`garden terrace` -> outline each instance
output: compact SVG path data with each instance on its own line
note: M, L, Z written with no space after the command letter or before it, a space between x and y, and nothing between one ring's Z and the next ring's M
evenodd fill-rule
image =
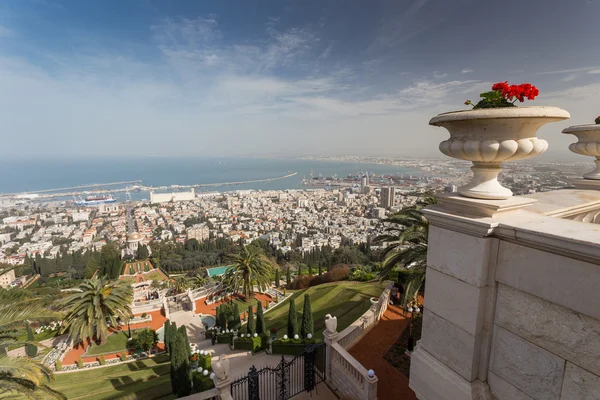
M338 322L338 331L342 331L356 320L371 307L370 297L379 297L387 284L383 283L362 283L345 281L343 282L336 282L315 286L295 293L289 298L294 301L299 319L302 313L304 305L304 294L309 294L311 299L311 305L314 323L314 337L322 340L325 327L325 315L329 314L336 315ZM265 320L267 327L277 329L277 337L282 337L287 331L287 323L289 304L286 300L282 305L265 314Z

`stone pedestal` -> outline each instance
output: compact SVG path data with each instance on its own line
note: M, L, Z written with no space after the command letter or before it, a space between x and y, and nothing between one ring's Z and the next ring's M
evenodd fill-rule
M421 340L411 355L410 386L421 400L467 400L476 399L481 400L492 399L487 384L487 368L493 321L493 300L495 296L493 273L498 240L490 235L498 224L491 216L512 211L534 204L534 200L518 198L496 201L466 198L454 195L444 195L440 197L441 204L427 208L423 212L430 222L425 297L423 309L423 328Z
M337 331L332 333L327 330L323 331L324 341L326 345L326 382L329 387L333 390L337 389L333 383L332 374L332 363L331 348L332 344L337 342L337 338L339 334Z
M215 387L218 392L220 400L233 400L230 389L231 381L231 380L228 376L227 379L223 380L219 380L216 378L214 379L215 383Z

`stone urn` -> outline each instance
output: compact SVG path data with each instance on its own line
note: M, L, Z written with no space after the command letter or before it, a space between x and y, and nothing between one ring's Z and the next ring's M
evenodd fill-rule
M595 162L596 168L592 171L583 175L584 179L600 180L600 124L591 124L589 125L582 125L572 126L563 130L562 133L575 135L577 137L578 141L569 145L569 149L574 153L586 156L592 156L596 158Z
M450 138L440 143L440 151L446 155L455 158L472 162L473 179L457 191L460 195L479 199L502 200L512 196L511 190L500 185L497 179L503 162L527 159L543 153L549 146L545 140L536 137L537 130L545 124L570 118L570 113L557 107L507 107L451 112L438 115L429 121L429 125L445 127L449 132Z

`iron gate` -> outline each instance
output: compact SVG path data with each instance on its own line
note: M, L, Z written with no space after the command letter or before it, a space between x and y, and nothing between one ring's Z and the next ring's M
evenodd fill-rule
M304 391L311 392L315 389L317 384L325 380L326 376L326 347L325 343L307 346L301 354L296 356L291 361L286 361L283 355L277 367L267 367L257 370L255 366L251 367L247 376L237 379L231 383L231 393L234 400L286 400Z

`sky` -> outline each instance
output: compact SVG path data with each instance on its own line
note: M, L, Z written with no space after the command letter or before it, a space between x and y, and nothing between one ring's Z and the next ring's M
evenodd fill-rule
M600 113L600 0L513 0L495 1L449 0L300 0L296 1L122 0L1 0L0 5L0 133L4 156L106 156L110 155L197 156L221 154L263 156L341 155L442 157L437 145L449 136L446 130L427 125L430 118L441 112L465 109L464 100L475 100L495 82L532 83L540 89L539 98L524 105L553 105L569 110L572 120L546 125L538 134L551 144L546 157L569 158L568 144L575 141L573 136L559 133L566 126L591 123Z

